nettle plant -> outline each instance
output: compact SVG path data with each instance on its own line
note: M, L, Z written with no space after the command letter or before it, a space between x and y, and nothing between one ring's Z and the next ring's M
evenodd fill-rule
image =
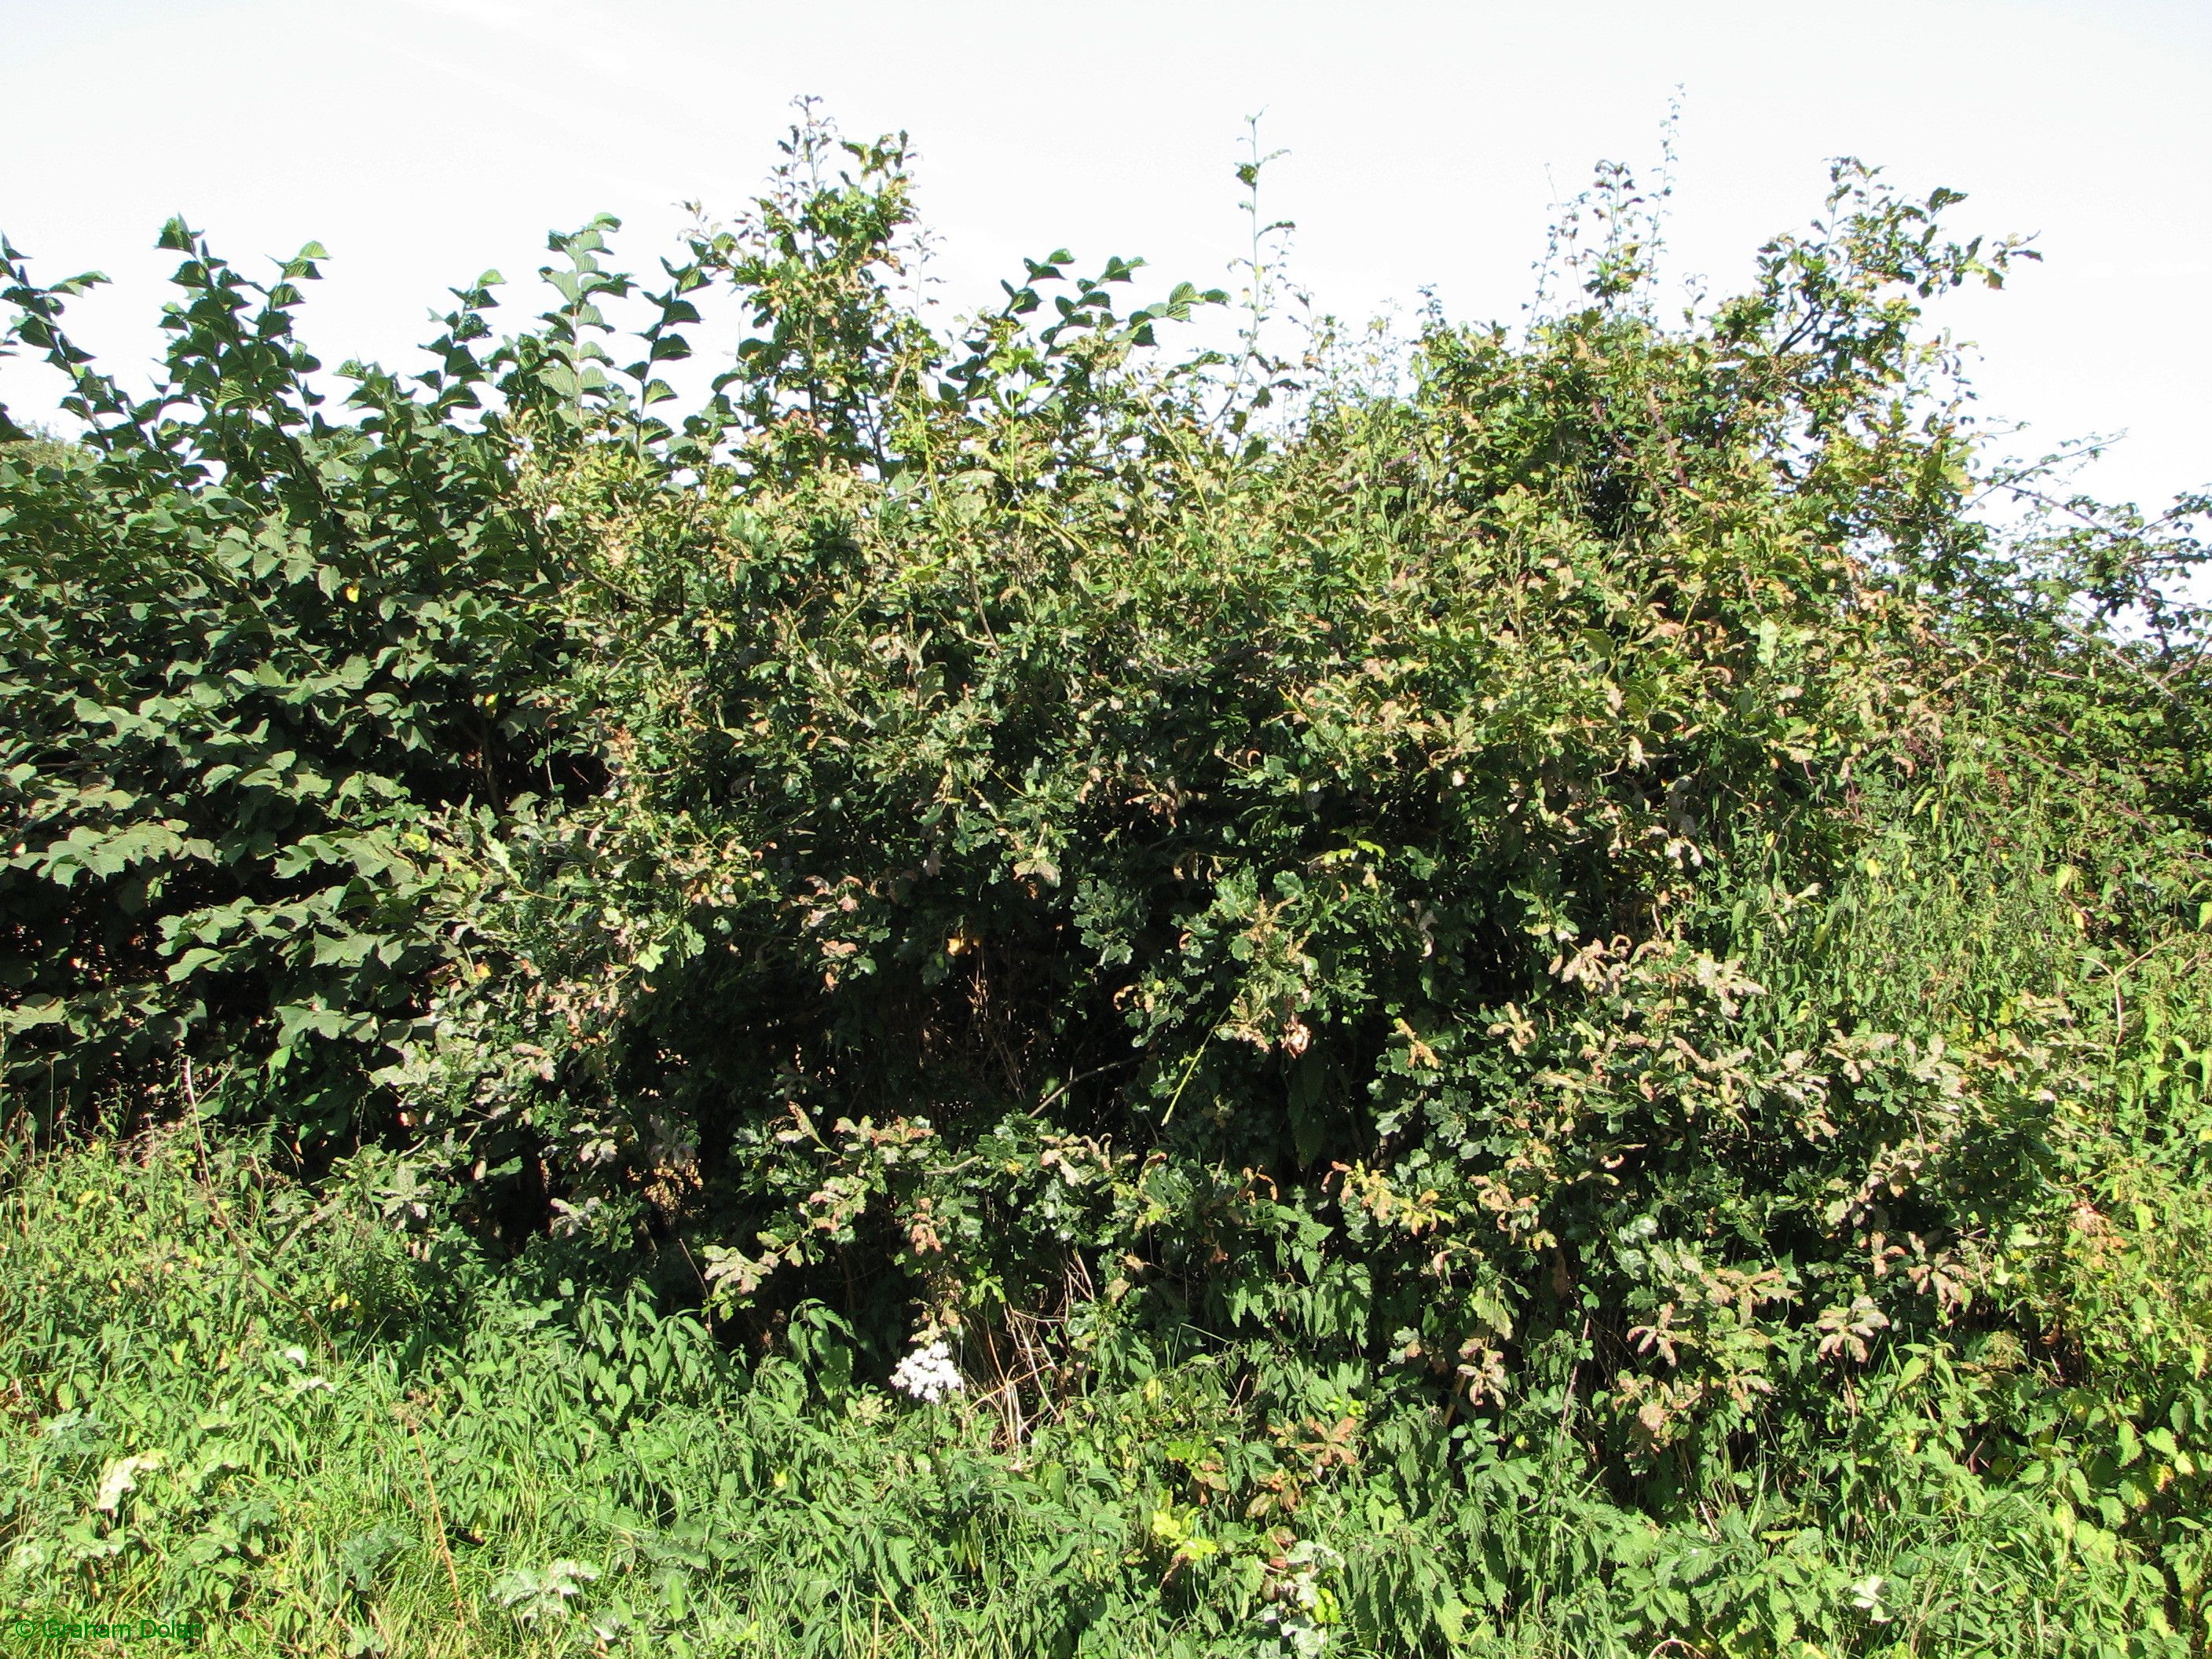
M1871 933L1900 859L2033 844L2102 890L2021 900L2021 937L2154 951L2202 899L2197 619L2172 607L2140 638L2110 622L2196 556L2183 523L2099 517L2007 539L1968 509L1985 488L1949 348L1923 325L1923 301L2003 275L2021 248L1949 240L1926 202L1840 163L1821 222L1766 247L1748 294L1660 321L1652 206L1617 172L1582 203L1558 301L1519 332L1425 321L1400 392L1331 374L1332 351L1273 355L1258 312L1237 351L1169 350L1166 329L1226 296L1186 285L1131 307L1139 264L1032 260L1000 307L939 333L909 301L917 246L902 140L850 144L811 118L746 216L696 230L650 283L605 264L611 220L552 239L554 308L496 339L492 276L459 291L423 374L353 365L343 414L319 402L291 319L316 249L257 286L184 229L166 379L144 399L94 373L62 328L74 283L40 287L9 250L10 335L70 374L82 440L0 460L7 1057L15 1099L61 1104L188 1054L223 1073L222 1102L326 1145L386 1137L452 1175L462 1212L506 1227L680 1245L717 1314L752 1343L853 1341L880 1376L914 1341L950 1340L1014 1431L1090 1372L1233 1349L1289 1417L1399 1387L1510 1426L1579 1398L1602 1466L1674 1476L1900 1340L1978 1321L2030 1326L2034 1228L2070 1202L2046 1155L2102 1062L2063 950L1884 951ZM722 314L741 340L698 398L666 378Z

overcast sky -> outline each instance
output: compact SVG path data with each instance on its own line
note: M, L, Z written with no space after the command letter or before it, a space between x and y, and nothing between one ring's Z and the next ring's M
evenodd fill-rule
M2032 424L2025 446L2125 429L2131 434L2090 480L2105 493L2157 502L2212 480L2212 334L2203 320L2212 245L2212 4L2197 0L1864 0L1849 8L1783 3L1231 4L1221 0L1022 6L954 0L763 4L736 0L0 0L0 226L48 277L97 266L116 284L78 310L80 335L114 365L149 358L172 259L151 247L160 222L179 210L241 264L319 239L331 252L304 330L327 362L357 355L402 364L445 288L493 266L520 280L542 263L544 232L611 210L629 222L622 248L638 264L668 249L687 198L732 210L760 182L797 94L817 94L850 134L910 131L947 301L975 305L1029 252L1145 255L1158 282L1222 283L1244 231L1233 178L1247 114L1265 109L1265 139L1291 152L1271 174L1269 209L1299 222L1293 272L1329 308L1357 317L1431 284L1454 317L1512 321L1527 299L1549 210L1601 157L1649 161L1674 88L1684 96L1672 243L1678 265L1724 289L1742 279L1759 240L1815 213L1831 155L1859 155L1917 192L1943 183L1969 192L1962 229L2034 234L2046 259L2001 295L1954 302L1944 320L1981 346L1984 411ZM0 364L0 392L21 418L40 418L55 392L41 371Z

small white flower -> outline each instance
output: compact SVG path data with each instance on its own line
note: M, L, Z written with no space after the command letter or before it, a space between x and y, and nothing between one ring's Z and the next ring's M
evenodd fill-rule
M942 1340L915 1348L898 1364L890 1378L893 1386L915 1398L933 1404L941 1401L946 1394L961 1391L965 1384L951 1359L949 1345Z
M159 1451L110 1461L103 1470L94 1506L95 1510L111 1514L116 1511L124 1495L136 1489L137 1475L160 1468L163 1460Z
M1855 1606L1872 1621L1878 1624L1889 1622L1893 1615L1885 1601L1886 1581L1880 1575L1870 1575L1851 1587Z

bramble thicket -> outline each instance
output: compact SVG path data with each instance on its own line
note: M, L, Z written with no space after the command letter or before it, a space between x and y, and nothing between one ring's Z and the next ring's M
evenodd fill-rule
M1657 200L1608 167L1556 232L1545 298L1515 330L1424 316L1400 359L1323 319L1290 346L1260 210L1237 343L1177 347L1228 296L1055 252L949 331L921 308L905 141L849 143L810 115L746 215L700 226L650 279L613 266L611 219L551 239L550 310L503 333L491 274L458 290L420 374L347 363L339 398L294 329L319 247L256 282L184 225L159 383L135 392L71 343L63 283L5 248L7 343L65 374L67 438L0 417L0 1036L7 1130L0 1594L12 1607L202 1621L222 1653L2178 1654L2206 1650L2212 1347L2212 665L2191 586L2205 498L2156 516L2070 495L2063 460L2016 466L1988 447L1929 302L2033 256L1948 230L1955 192L1915 198L1846 161L1811 227L1767 244L1745 293L1662 316Z

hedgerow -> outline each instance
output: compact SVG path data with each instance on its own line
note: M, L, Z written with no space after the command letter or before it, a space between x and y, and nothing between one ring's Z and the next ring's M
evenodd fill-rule
M1000 307L941 334L906 301L913 212L902 140L848 145L811 123L745 218L694 231L654 289L606 265L610 220L552 239L554 308L495 343L493 276L461 289L421 375L355 364L334 413L291 326L317 248L253 283L184 226L165 379L135 398L69 342L64 302L7 250L11 335L69 374L81 440L0 450L0 773L10 823L1 885L9 1097L43 1132L194 1078L193 1105L281 1133L308 1170L371 1146L393 1159L397 1220L644 1258L755 1364L793 1362L837 1397L944 1340L1012 1455L1077 1421L1100 1391L1218 1375L1231 1442L1302 1449L1287 1460L1194 1451L1154 1516L1170 1594L1270 1595L1281 1640L1325 1633L1281 1597L1316 1493L1376 1456L1457 1492L1539 1453L1626 1528L1736 1514L1748 1573L1784 1573L1785 1529L1889 1506L1933 1516L2019 1498L2150 1652L2203 1641L2200 1461L2212 1431L2200 1189L2212 1134L2203 617L2185 600L2197 500L2158 520L2078 500L1982 453L1955 352L1922 313L1946 289L2002 280L2026 250L1949 236L1953 191L1916 201L1842 162L1819 222L1766 246L1747 294L1660 319L1650 209L1616 171L1577 207L1565 301L1515 332L1425 319L1400 386L1346 371L1327 330L1285 358L1255 316L1236 351L1170 350L1170 328L1225 296L1185 285L1132 307L1137 264L1032 260ZM1474 1543L1436 1594L1328 1592L1361 1641L1419 1648L1530 1617L1551 1580L1482 1569ZM1835 1622L1659 1597L1650 1631L1732 1653L1881 1637L1880 1584ZM669 384L720 300L743 338L698 398Z

